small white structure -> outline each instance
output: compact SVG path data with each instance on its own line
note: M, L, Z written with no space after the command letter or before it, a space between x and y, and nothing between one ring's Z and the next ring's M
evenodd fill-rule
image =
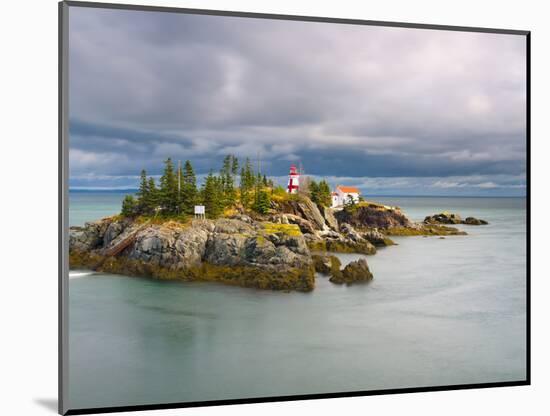
M339 207L349 203L351 197L355 203L359 202L359 198L360 192L358 188L338 185L335 190L331 195L332 199L332 207Z
M195 218L205 219L205 206L203 205L196 205L195 204L194 209Z

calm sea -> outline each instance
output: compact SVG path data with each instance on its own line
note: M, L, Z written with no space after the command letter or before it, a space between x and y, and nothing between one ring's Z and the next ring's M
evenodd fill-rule
M401 207L412 219L421 220L426 215L448 210L489 220L490 225L477 227L462 226L470 235L444 238L397 237L398 246L386 248L367 258L375 279L369 285L335 286L319 275L312 293L279 293L204 283L161 282L147 279L73 270L70 277L70 365L69 392L71 408L114 406L336 392L409 387L524 380L526 372L526 217L525 198L453 198L381 197L372 199ZM76 225L118 212L123 193L70 193L70 224ZM361 255L338 255L345 264Z

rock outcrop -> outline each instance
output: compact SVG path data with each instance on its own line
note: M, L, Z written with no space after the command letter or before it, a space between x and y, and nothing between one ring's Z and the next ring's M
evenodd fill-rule
M351 207L347 207L334 213L341 227L345 223L349 224L357 229L365 239L377 246L391 245L394 242L388 238L390 236L402 236L465 235L466 233L453 227L449 227L440 223L416 223L407 218L403 212L397 207L390 207L372 203L364 202Z
M376 247L380 247L394 245L396 244L391 239L380 232L377 228L373 228L366 231L361 234L363 238L367 240Z
M413 223L398 209L387 208L380 206L363 205L359 204L358 206L346 208L335 213L336 218L340 224L347 223L358 229L385 229L397 227L412 227Z
M423 224L432 224L455 225L459 224L474 225L485 225L489 223L484 220L479 219L472 217L468 217L463 220L460 215L455 213L451 213L444 211L444 212L430 216L425 217Z
M376 247L366 239L350 225L345 223L340 225L340 233L330 231L321 233L322 237L308 242L310 248L315 251L319 251L340 252L349 253L372 254L376 254Z
M436 236L463 235L467 233L446 224L482 225L487 222L471 217L462 220L457 214L442 213L426 218L423 223L412 222L398 208L365 202L339 210L325 207L320 209L305 195L293 195L289 198L272 201L270 214L264 215L250 212L238 205L230 217L213 220L191 220L186 223L141 218L131 219L118 216L87 223L82 227L71 227L69 238L71 267L86 267L96 270L122 274L146 276L161 279L190 280L204 280L264 289L308 291L314 289L314 271L330 276L332 281L337 284L371 280L372 276L365 259L350 263L341 271L339 258L326 253L335 252L375 255L377 247L394 245L389 236Z
M479 219L472 217L468 217L464 220L463 224L470 225L487 225L488 223L487 221L480 219Z
M441 213L432 215L425 218L423 222L426 224L462 224L462 219L460 215L453 213L443 212Z
M272 208L279 213L293 214L294 215L302 218L312 224L315 230L327 230L328 228L325 222L325 219L319 210L316 204L314 203L308 198L304 196L297 196L294 198L280 202L272 201Z
M314 286L314 271L309 249L298 226L267 223L248 223L239 220L229 219L195 221L190 224L169 224L140 226L134 229L135 224L128 224L115 219L106 219L96 223L89 223L81 228L72 228L70 232L70 248L71 266L83 266L98 270L133 275L142 275L162 279L197 280L208 280L264 289L310 291ZM103 248L111 246L122 238L128 237L128 229L134 231L133 242L117 256L105 256ZM116 238L111 237L120 231Z
M331 229L335 231L339 231L339 227L338 222L335 216L334 217L334 212L332 208L327 207L323 207L322 212L326 223Z
M343 269L339 275L333 275L330 279L331 282L338 284L350 284L358 282L367 282L373 279L373 276L371 272L365 259L359 259L359 260L351 262Z
M291 214L285 213L287 214L276 214L271 217L270 221L277 223L284 224L293 224L298 225L302 233L307 234L315 234L318 229L313 223L297 215Z
M340 267L341 263L337 256L325 254L313 254L312 258L314 266L316 272L329 276L336 275L337 277L341 275Z

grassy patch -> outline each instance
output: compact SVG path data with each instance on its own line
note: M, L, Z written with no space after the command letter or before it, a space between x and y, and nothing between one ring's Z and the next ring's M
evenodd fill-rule
M297 237L302 235L299 226L294 224L282 224L267 222L263 223L264 231L268 234L276 234L280 233L289 236Z

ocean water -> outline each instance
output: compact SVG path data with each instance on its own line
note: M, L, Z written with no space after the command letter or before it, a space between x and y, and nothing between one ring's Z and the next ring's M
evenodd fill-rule
M279 293L204 283L165 282L78 270L71 271L70 281L69 400L71 408L130 405L272 396L522 380L526 375L526 219L525 198L397 198L380 197L371 199L401 207L412 218L418 220L444 209L489 220L489 226L461 226L469 235L444 238L403 237L395 239L399 245L382 249L375 255L366 257L375 279L367 285L339 286L331 284L326 277L317 276L316 289L310 293ZM70 196L71 224L75 225L119 211L122 194L76 193ZM362 255L340 254L343 264Z

